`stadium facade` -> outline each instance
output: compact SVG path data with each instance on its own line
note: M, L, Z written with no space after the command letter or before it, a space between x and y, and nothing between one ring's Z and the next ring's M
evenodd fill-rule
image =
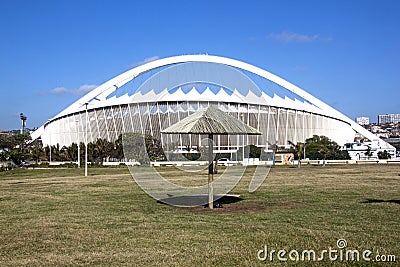
M151 135L163 141L161 131L192 113L208 106L213 105L262 132L262 136L247 136L246 143L268 148L274 145L287 146L291 143L301 142L314 135L325 135L340 144L353 141L356 131L372 141L377 139L377 137L338 111L298 87L267 71L240 61L223 57L206 55L184 55L161 59L138 66L106 82L90 92L48 121L32 135L33 139L41 137L44 145L54 145L58 143L62 146L85 141L89 142L102 138L114 141L121 133L134 132ZM224 151L232 151L239 148L243 142L239 137L220 136L215 139L217 149ZM179 141L177 145L191 147L201 144L201 138L197 136L181 135L176 137ZM381 145L387 144L380 140Z

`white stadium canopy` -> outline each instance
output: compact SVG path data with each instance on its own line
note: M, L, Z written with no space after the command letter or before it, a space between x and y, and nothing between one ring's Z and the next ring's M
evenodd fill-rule
M32 134L33 140L41 136L44 144L56 144L65 145L84 140L84 134L88 133L90 142L102 137L113 141L123 132L139 132L160 138L160 132L177 121L206 106L213 105L237 117L263 133L263 137L254 139L253 144L261 146L276 145L287 145L288 141L295 143L301 142L315 134L327 136L341 145L353 141L355 132L359 133L372 141L377 141L383 146L392 147L358 124L330 106L298 87L267 71L244 62L224 57L207 55L183 55L156 60L134 68L121 74L99 86L59 113ZM227 146L221 141L220 146Z

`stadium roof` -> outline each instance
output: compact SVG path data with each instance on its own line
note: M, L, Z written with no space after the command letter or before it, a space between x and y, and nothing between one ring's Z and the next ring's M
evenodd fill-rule
M354 121L315 97L300 88L265 70L238 60L218 56L204 55L184 55L161 59L141 65L121 74L99 86L65 109L32 134L33 139L41 136L47 123L68 115L84 111L87 106L88 110L104 107L132 103L174 101L213 101L249 104L260 104L273 107L280 107L295 110L299 110L334 118L346 122L357 132L371 140L378 139L375 135L365 129Z

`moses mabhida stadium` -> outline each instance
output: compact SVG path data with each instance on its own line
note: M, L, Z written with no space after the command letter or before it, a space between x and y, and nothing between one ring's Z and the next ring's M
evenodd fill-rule
M258 130L263 135L246 137L246 143L269 149L274 146L287 147L291 143L303 142L314 135L324 135L341 145L353 142L356 133L363 135L378 147L393 150L392 146L383 141L343 114L295 85L265 70L250 64L230 58L208 55L184 55L159 59L133 68L104 83L88 93L52 118L32 134L33 139L40 137L44 145L68 145L85 141L91 142L101 138L114 142L121 134L130 132L150 135L162 141L162 130L176 123L191 114L209 106L214 106ZM215 150L222 152L235 153L244 143L240 137L218 136L215 140ZM202 144L199 136L179 135L177 147L193 148Z

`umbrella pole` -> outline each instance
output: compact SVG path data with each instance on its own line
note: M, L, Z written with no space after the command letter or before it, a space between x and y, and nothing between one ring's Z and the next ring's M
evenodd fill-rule
M208 147L209 163L208 182L208 198L209 208L212 209L213 209L213 166L213 134L209 134L208 137Z

